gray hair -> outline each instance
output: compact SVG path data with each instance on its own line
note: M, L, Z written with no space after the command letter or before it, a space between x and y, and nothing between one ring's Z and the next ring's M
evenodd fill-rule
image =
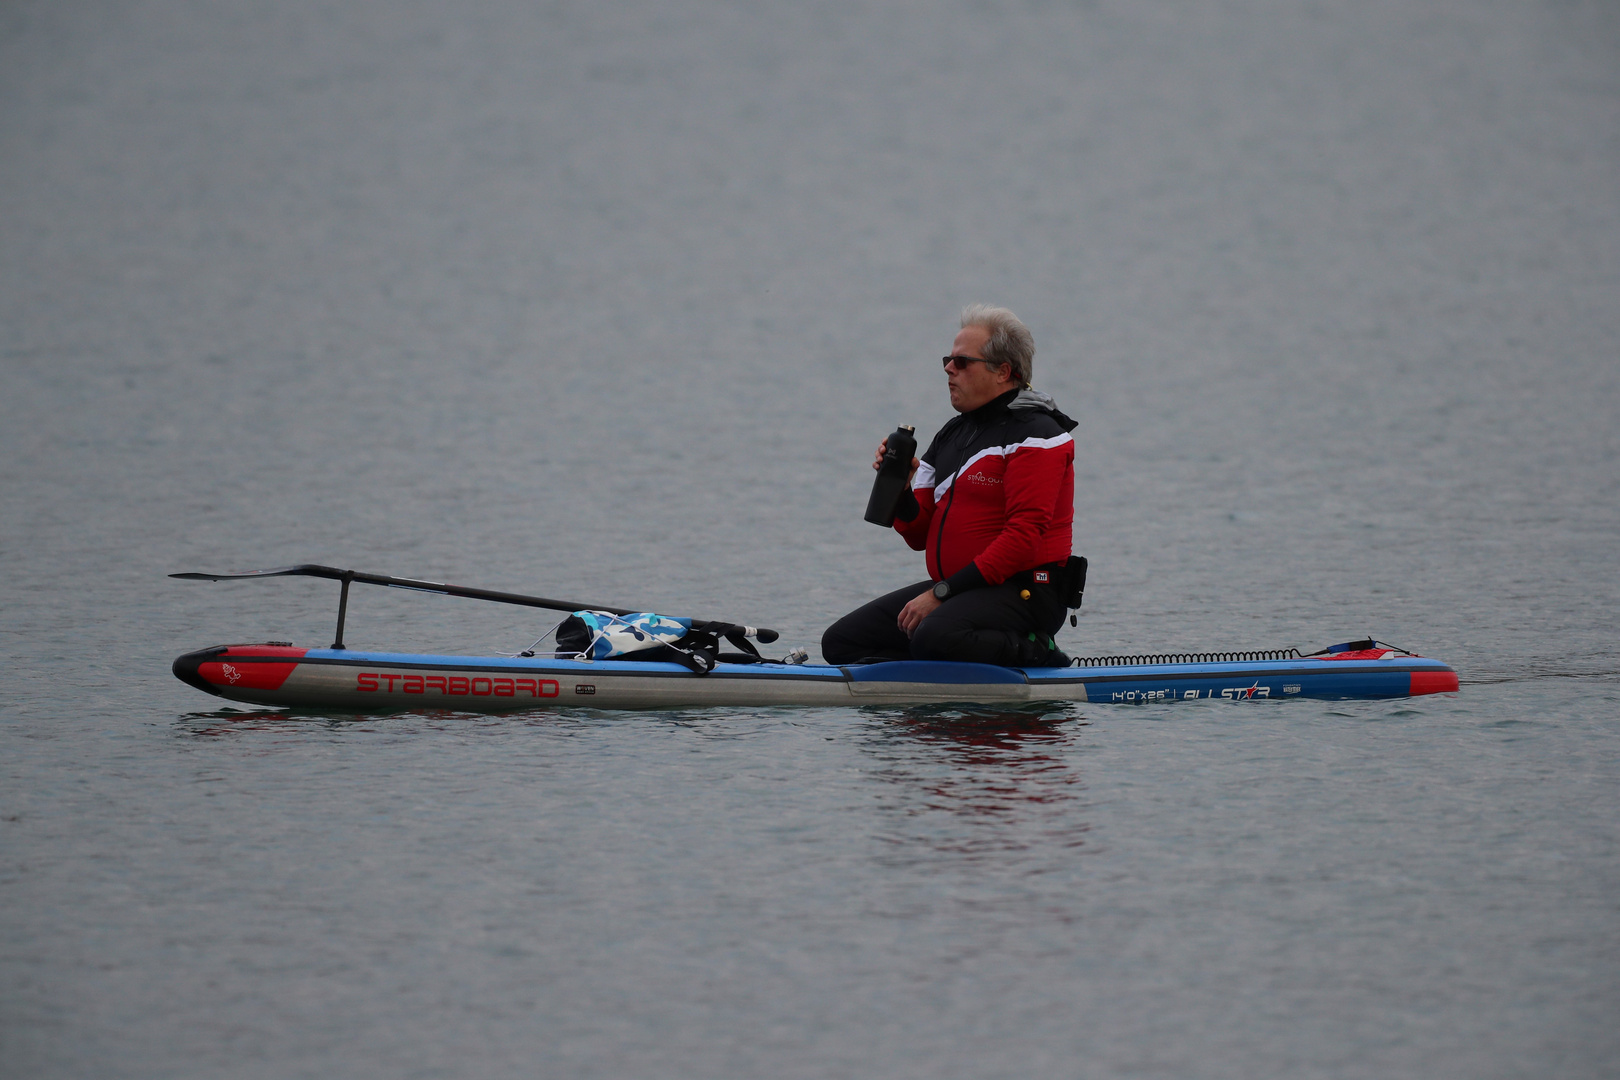
M990 336L983 350L985 359L993 362L1010 364L1020 386L1027 388L1031 385L1035 348L1032 332L1007 308L975 303L963 308L960 320L961 328L979 325L985 327Z

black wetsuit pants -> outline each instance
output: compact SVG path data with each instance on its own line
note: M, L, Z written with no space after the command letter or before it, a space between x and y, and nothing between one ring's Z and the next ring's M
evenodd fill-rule
M970 590L947 599L919 625L909 638L896 621L905 604L931 588L933 582L922 581L879 597L836 621L824 634L820 648L826 663L838 665L871 659L904 660L908 659L967 661L1010 666L1041 666L1048 659L1050 638L1060 628L1066 609L1051 586L1012 582ZM1021 598L1020 589L1029 589L1030 599Z

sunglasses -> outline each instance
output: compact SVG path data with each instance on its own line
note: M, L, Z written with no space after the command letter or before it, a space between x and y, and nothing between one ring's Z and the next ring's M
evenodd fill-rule
M942 357L942 366L949 371L954 362L957 371L965 370L968 365L975 362L982 363L990 367L998 368L1006 365L1006 361L997 361L980 358L955 355Z

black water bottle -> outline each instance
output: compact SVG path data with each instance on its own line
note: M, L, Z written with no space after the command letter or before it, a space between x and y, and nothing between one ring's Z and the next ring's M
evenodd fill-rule
M911 463L916 451L915 427L903 425L888 437L886 449L874 483L864 517L866 521L887 527L892 526L899 504L909 484Z

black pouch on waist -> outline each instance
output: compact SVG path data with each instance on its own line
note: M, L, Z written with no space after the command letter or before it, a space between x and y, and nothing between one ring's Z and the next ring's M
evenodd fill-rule
M1086 582L1088 561L1085 557L1071 555L1065 563L1058 583L1060 598L1066 608L1074 609L1080 607Z

